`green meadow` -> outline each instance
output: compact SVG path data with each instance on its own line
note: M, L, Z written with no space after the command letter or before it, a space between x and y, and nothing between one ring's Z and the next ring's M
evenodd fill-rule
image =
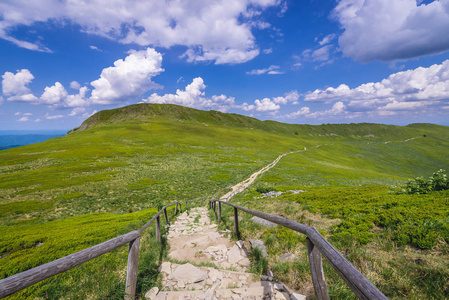
M0 151L0 279L4 278L91 246L140 227L154 215L158 205L210 196L229 185L238 183L286 152L302 150L284 157L276 166L261 177L233 201L259 210L276 213L317 228L360 270L390 298L428 299L448 298L449 252L448 248L449 196L447 191L433 192L423 195L394 195L389 193L389 187L418 176L430 177L437 169L449 169L449 127L426 124L395 126L375 124L328 124L319 126L286 124L213 111L207 112L171 105L139 104L97 113L67 135L41 143ZM13 295L10 299L59 298L70 299L83 298L98 299L123 297L126 266L127 247L122 247L110 253ZM255 227L245 215L241 226L244 236L264 239L269 247L270 259L268 264L277 277L308 294L313 293L305 253L304 238L288 232ZM138 293L141 297L149 287L158 283L157 266L168 249L154 242L153 230L151 226L144 236L141 246ZM352 298L351 293L326 264L324 266L332 299ZM257 187L284 191L300 189L307 191L299 194L286 193L277 198L260 198ZM276 260L287 249L301 258L293 264L281 264ZM228 220L220 226L231 226Z

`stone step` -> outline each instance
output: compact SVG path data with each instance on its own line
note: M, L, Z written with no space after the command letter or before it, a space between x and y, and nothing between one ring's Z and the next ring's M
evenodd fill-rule
M248 287L258 279L253 274L235 271L220 270L210 267L195 267L189 263L181 265L168 262L163 262L160 268L160 272L162 275L162 283L166 290L174 291L183 289L188 290L206 290L212 287L219 281L217 288L220 289Z
M254 274L244 272L249 268L250 262L248 258L249 254L242 241L231 242L227 233L217 231L217 225L210 223L207 208L194 208L188 212L182 213L174 223L170 225L167 236L170 247L169 258L181 261L189 261L197 265L203 263L213 264L218 268L206 267L197 267L189 263L179 264L168 262L163 262L159 269L162 276L162 283L163 289L153 288L145 294L145 299L158 300L193 299L211 300L232 299L269 299L306 300L305 296L290 291L283 284L271 281L273 277L272 273L260 277ZM251 240L251 247L262 247L262 252L267 253L262 242L255 240Z
M306 297L297 293L290 293L281 283L265 282L261 282L256 282L248 287L225 289L219 289L217 284L205 290L197 290L167 291L158 291L157 289L153 289L145 295L145 299L154 300L163 300L198 299L205 300L240 299L244 300L255 299L266 300L264 299L285 300L306 300Z
M248 258L248 252L241 241L234 243L222 233L216 231L217 224L211 224L208 216L208 212L206 208L194 208L189 213L185 212L170 226L170 230L167 235L170 246L169 258L181 261L190 261L197 264L204 263L211 263L222 269L231 269L239 271L245 271L249 268L250 262Z

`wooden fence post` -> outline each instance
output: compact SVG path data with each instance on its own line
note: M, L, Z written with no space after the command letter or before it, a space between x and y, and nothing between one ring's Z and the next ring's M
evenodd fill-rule
M170 224L168 218L167 212L166 208L164 208L164 211L165 221L168 226Z
M234 209L234 223L235 231L237 238L240 238L239 228L238 221L238 210L235 206Z
M308 252L309 262L312 279L315 292L316 296L318 300L330 300L329 296L323 270L322 263L322 258L318 248L313 244L311 240L307 237L306 239Z
M159 241L161 240L160 227L160 216L157 216L156 221L156 240Z
M218 217L217 215L218 219L218 223L220 223L221 215L221 202L218 202Z
M129 243L129 250L128 257L127 272L125 292L124 300L133 300L135 297L138 269L138 260L140 241L140 237L138 237Z
M177 213L178 207L178 203L176 203L175 210L175 216Z

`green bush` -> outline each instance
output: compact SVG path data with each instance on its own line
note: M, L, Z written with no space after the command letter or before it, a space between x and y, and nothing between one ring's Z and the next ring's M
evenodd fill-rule
M263 194L268 193L274 191L276 191L276 189L271 187L257 187L256 190L258 193Z
M438 191L445 190L449 189L449 181L447 175L445 174L446 170L441 169L436 172L427 180L421 176L414 179L408 180L404 185L396 186L390 186L390 193L397 194L423 194L427 193L431 191Z

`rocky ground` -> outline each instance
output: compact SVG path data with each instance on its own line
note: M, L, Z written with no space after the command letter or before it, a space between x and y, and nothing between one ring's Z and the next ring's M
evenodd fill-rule
M181 214L175 222L171 225L167 236L170 249L168 256L171 262L163 262L160 268L163 289L153 288L145 294L145 298L153 300L200 299L306 299L306 297L292 291L282 284L273 280L272 273L260 277L248 272L250 264L249 252L243 241L231 242L228 232L217 231L217 225L210 222L208 211L205 207L191 209ZM251 241L254 246L258 241Z

